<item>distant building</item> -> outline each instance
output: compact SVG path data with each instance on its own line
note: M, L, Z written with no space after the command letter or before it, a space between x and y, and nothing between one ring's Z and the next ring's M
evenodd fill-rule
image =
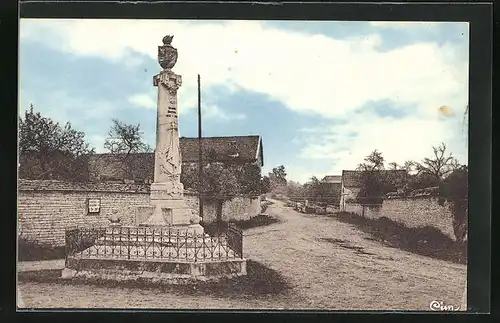
M89 157L89 176L91 181L105 182L116 181L121 182L125 181L144 182L149 183L153 182L154 176L154 152L150 153L143 153L131 154L127 157L122 154L96 154ZM253 136L209 137L202 138L202 159L204 163L217 162L222 162L226 164L233 164L256 165L261 168L264 164L262 139L259 135ZM193 167L198 165L198 157L199 151L198 138L191 138L181 137L179 142L182 161L182 167Z
M362 179L362 171L348 170L343 170L341 178L341 188L340 207L341 211L345 209L345 205L351 201L356 199L362 187L363 182ZM406 170L382 170L377 172L384 174L391 173L401 173L402 175L406 174Z
M327 175L320 182L328 196L330 197L331 203L330 202L327 204L332 204L337 205L340 203L341 193L341 182L342 176L340 175Z

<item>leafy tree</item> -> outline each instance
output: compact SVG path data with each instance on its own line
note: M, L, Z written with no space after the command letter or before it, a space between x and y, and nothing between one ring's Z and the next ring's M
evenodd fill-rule
M203 185L205 189L203 193L208 196L213 197L220 200L230 200L236 195L240 193L239 181L234 172L220 163L215 164L207 165L204 170L204 185Z
M287 193L286 194L287 188L287 181L286 176L287 176L285 168L283 165L271 169L273 170L267 174L270 180L271 188L271 195L272 195L277 198L283 198Z
M199 170L197 165L195 164L189 164L187 165L183 165L181 169L181 173L180 180L183 185L185 189L189 189L193 190L198 191L199 187L198 186Z
M308 194L307 193L307 185L301 185L300 183L292 181L288 181L287 184L285 193L288 198L293 201L300 201L306 199Z
M440 184L440 193L441 203L448 200L451 213L452 211L454 233L457 241L462 242L464 241L467 234L468 202L468 170L466 166L463 166L455 170Z
M332 200L332 192L328 192L328 186L324 183L319 180L315 175L304 185L304 190L308 200L316 202L327 202Z
M204 165L203 170L203 177L201 190L202 195L209 199L215 199L224 201L232 199L235 195L240 194L241 191L238 178L234 170L224 164L225 163L212 163ZM186 188L192 189L198 191L199 189L199 171L197 166L190 167L183 167L181 174L181 181Z
M261 180L261 194L263 194L267 193L271 191L271 185L270 178L267 176L263 176Z
M261 194L262 189L261 184L262 179L261 176L261 168L257 165L252 164L250 165L236 165L232 167L240 168L236 171L238 182L239 180L240 192L242 194Z
M431 187L435 187L439 186L440 182L441 181L434 176L434 175L427 173L419 173L409 177L408 183L407 185L409 189L409 190L413 191L414 190L427 188Z
M142 136L139 125L126 124L116 119L112 119L112 124L108 133L108 138L105 140L104 147L107 150L117 158L117 167L120 167L126 178L133 179L133 176L138 174L142 168L144 174L138 175L141 177L147 177L145 166L139 158L135 158L137 153L147 153L152 152L152 148L145 142Z
M380 171L384 169L384 159L381 152L375 150L364 159L365 162L358 165L357 170L361 171L361 188L357 196L358 201L362 204L380 204L382 200L381 197L384 192L384 182Z
M285 168L283 165L271 169L273 170L269 173L269 177L271 181L271 183L277 186L281 186L286 185L287 181L286 177L287 175Z
M30 109L25 112L24 118L19 118L19 127L18 131L19 141L19 157L20 161L19 174L20 178L31 179L48 179L78 181L84 181L88 180L88 174L87 159L89 154L93 154L94 150L85 140L85 133L73 129L69 121L63 126L49 118L42 116L39 112L35 112L33 105L30 105Z

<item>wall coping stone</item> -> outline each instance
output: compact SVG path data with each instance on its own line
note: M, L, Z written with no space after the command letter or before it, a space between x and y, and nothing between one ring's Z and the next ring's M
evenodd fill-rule
M27 192L43 191L50 192L58 191L75 192L96 192L119 193L137 193L150 194L150 184L142 183L117 183L95 182L74 182L54 180L38 180L18 179L18 191ZM192 196L198 194L197 192L189 189L185 189L184 194ZM247 195L241 194L234 197L239 197L258 198L260 195Z

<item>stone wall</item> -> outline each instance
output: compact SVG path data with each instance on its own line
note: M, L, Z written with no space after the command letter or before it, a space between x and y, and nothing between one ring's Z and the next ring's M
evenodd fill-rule
M250 197L243 196L239 196L233 198L233 199L224 203L222 209L222 219L226 221L231 220L245 220L257 215L261 213L261 200L260 196Z
M18 187L18 234L28 239L55 246L61 246L65 244L65 238L64 233L66 228L77 226L81 227L104 226L109 224L108 218L115 212L120 217L122 225L135 225L137 207L150 205L148 184L92 183L75 183L41 180L19 180ZM241 196L224 203L222 207L222 218L226 220L233 219L238 220L247 219L260 213L260 199ZM216 219L216 202L205 201L204 206L204 222L210 222ZM194 192L185 191L186 202L198 211L198 197ZM100 213L88 213L88 199L100 199Z
M412 197L384 199L382 206L378 208L364 206L364 213L363 208L360 204L346 203L344 211L356 213L364 216L368 218L379 218L384 216L394 221L399 222L408 227L418 227L431 226L437 228L450 237L455 240L453 229L452 216L448 203L439 206L438 197L432 196L424 196L422 197Z

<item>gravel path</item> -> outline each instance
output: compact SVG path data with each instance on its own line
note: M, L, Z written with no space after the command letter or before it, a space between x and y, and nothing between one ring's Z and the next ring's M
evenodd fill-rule
M428 310L431 301L443 301L445 305L461 306L466 278L466 266L424 257L381 245L350 225L325 216L301 214L283 206L280 201L268 207L267 213L279 218L282 222L245 231L244 248L245 257L262 263L278 271L285 276L293 288L291 295L286 298L275 296L249 299L219 298L201 295L194 296L180 295L154 290L145 290L115 287L111 288L82 285L69 285L28 282L19 282L18 303L19 307L70 308L224 308L230 309L275 308L361 310Z
M263 263L279 271L288 278L304 302L296 305L301 308L355 309L411 310L428 310L432 300L443 301L445 305L461 306L466 279L466 266L417 255L381 245L351 225L337 221L332 217L303 214L286 207L280 202L276 202L268 208L267 212L281 219L281 223L249 230L245 235L245 249L247 257ZM335 244L324 239L334 240Z

